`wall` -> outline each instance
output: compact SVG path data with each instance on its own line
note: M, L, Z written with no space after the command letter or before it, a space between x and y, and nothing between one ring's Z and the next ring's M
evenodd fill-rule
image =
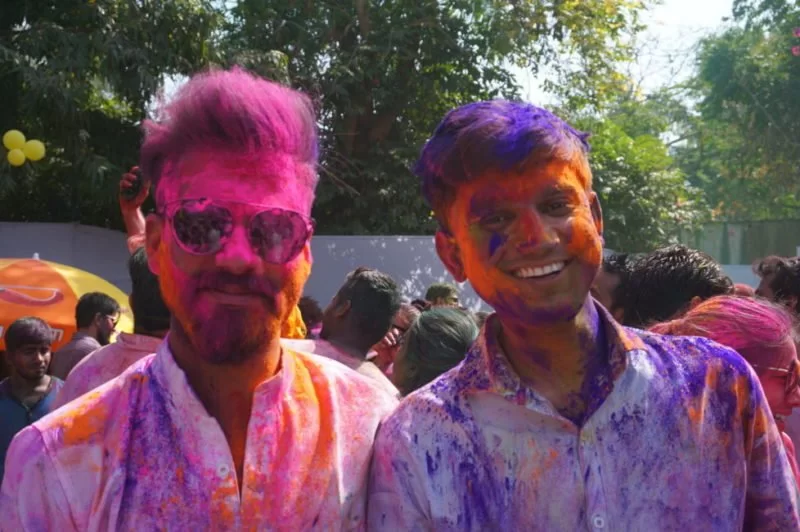
M432 237L407 236L315 236L312 242L314 265L305 293L317 299L324 307L341 285L347 273L359 266L375 267L393 276L407 298L412 299L423 296L428 285L434 282L454 282L436 255ZM12 223L0 223L0 258L27 258L38 252L40 258L73 266L96 274L127 292L131 289L126 264L128 254L124 233L74 224ZM757 286L757 279L748 266L724 266L733 281ZM464 305L473 309L486 308L467 283L462 286L461 299Z

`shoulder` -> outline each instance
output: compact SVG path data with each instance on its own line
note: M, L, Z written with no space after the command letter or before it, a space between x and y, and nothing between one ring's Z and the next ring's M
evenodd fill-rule
M127 420L126 412L134 407L139 390L144 387L151 378L149 368L152 362L152 356L133 366L120 376L98 387L57 409L33 424L32 429L40 433L46 445L53 450L63 448L95 443L102 440L107 429L114 423Z
M287 354L293 357L296 367L296 373L298 378L305 374L309 377L319 393L331 394L346 401L351 400L355 401L354 407L362 408L366 400L374 408L385 414L394 409L398 401L374 380L357 372L341 363L322 356L286 349Z
M426 437L456 429L460 432L467 417L466 410L466 397L460 394L459 367L447 372L434 381L406 396L395 410L382 422L381 433L386 439L398 441L403 440L413 440L415 444L419 442L419 435Z
M629 330L640 337L650 355L660 361L681 367L687 371L703 371L707 368L724 369L737 374L751 376L753 372L749 365L735 350L703 337L661 335L637 330Z

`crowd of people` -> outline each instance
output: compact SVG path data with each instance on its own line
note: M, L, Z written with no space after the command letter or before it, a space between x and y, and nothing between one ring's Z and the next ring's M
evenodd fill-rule
M588 138L551 113L530 104L498 100L465 105L448 113L423 148L414 171L440 226L434 239L439 257L457 282L468 281L493 312L473 312L461 306L457 285L438 282L413 301L405 301L396 281L373 267L353 270L325 308L302 292L313 262L309 245L314 226L310 216L317 180L317 136L313 110L306 96L238 69L197 74L145 129L140 166L122 177L120 203L128 232L133 331L111 340L122 310L112 298L96 292L81 297L75 310L78 331L66 346L51 354L52 330L35 315L16 321L4 334L10 375L0 382L0 450L3 454L0 530L231 529L322 530L800 530L800 505L792 410L800 404L797 321L800 316L800 258L767 257L753 268L761 280L756 291L733 283L709 255L677 244L640 255L602 253L603 220L588 161ZM140 208L152 190L157 210L145 216Z

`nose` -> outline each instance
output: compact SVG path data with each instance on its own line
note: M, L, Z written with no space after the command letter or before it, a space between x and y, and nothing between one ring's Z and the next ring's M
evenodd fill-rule
M515 228L513 229L518 251L530 251L545 246L553 245L557 241L557 237L552 229L542 218L535 208L531 207L524 210L518 215L518 219Z
M225 269L234 274L243 274L258 269L261 259L254 250L249 240L246 228L241 225L237 224L232 233L225 243L221 250L215 255L217 267Z

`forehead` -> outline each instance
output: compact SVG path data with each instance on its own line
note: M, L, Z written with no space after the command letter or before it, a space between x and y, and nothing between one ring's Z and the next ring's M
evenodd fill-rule
M518 200L526 201L539 194L551 192L566 191L587 191L585 181L570 163L559 160L551 160L543 164L534 164L520 171L503 172L497 171L490 171L479 177L458 187L456 194L456 200L465 200L470 201L472 205L477 207L491 204L498 201Z
M28 343L21 345L18 349L18 351L29 351L45 349L50 349L50 344L46 342L39 343Z
M250 203L289 209L304 213L309 213L314 193L299 175L300 170L294 160L287 156L275 155L253 158L225 151L191 152L182 157L169 177L165 179L159 186L160 199L165 202L193 198L205 198Z

